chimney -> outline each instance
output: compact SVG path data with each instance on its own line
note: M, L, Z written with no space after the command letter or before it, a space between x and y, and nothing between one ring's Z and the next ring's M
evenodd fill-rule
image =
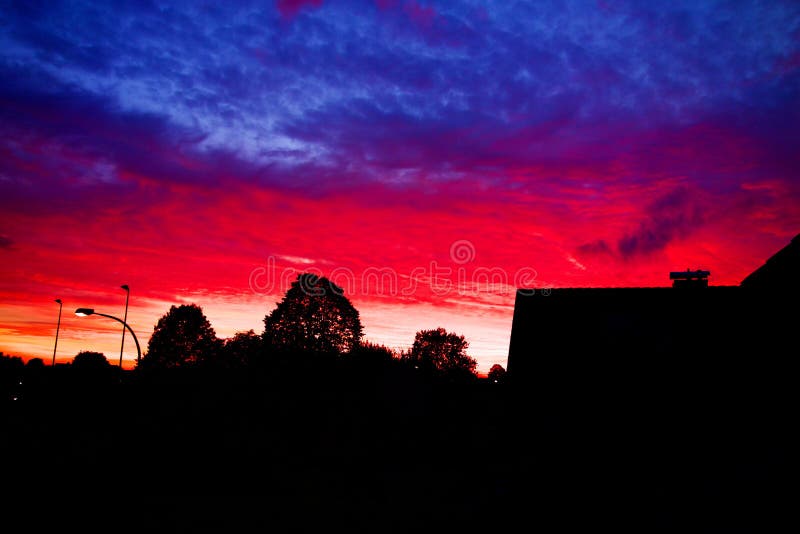
M693 271L688 269L686 271L670 272L670 279L673 280L672 288L684 288L688 289L697 288L703 288L708 287L708 278L710 275L710 271L698 270Z

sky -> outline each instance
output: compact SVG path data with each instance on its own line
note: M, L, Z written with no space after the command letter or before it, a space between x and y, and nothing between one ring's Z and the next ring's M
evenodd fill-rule
M157 320L173 305L197 303L222 339L252 328L256 332L299 272L316 272L338 283L359 311L367 340L400 349L410 347L416 331L441 327L466 337L480 373L506 361L516 288L568 287L667 286L670 270L708 269L712 285L737 284L800 231L800 3L790 1L548 2L469 0L265 0L257 2L3 2L0 6L0 340L0 352L24 357L67 362L81 350L101 351L115 364L120 358L121 324L101 317L75 317L74 308L89 307L121 318L125 312L125 283L130 287L128 320L144 351ZM136 348L128 335L122 357L126 369L136 363ZM64 303L55 344L60 298Z

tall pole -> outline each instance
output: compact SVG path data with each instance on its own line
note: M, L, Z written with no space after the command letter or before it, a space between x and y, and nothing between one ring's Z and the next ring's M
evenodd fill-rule
M123 285L120 287L126 291L125 315L124 315L122 333L122 339L120 353L120 357L119 364L121 370L122 364L124 344L125 338L125 331L126 329L124 325L127 323L127 319L128 305L130 291L128 285Z
M55 299L54 303L55 302L59 304L59 310L57 326L57 330L55 340L53 356L51 365L54 367L55 366L55 362L57 346L58 338L60 327L61 312L63 305L61 299Z

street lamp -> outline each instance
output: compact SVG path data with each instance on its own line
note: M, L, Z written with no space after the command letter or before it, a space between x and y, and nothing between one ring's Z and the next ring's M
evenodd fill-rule
M128 285L123 285L120 287L126 291L126 296L125 313L123 321L123 325L127 323L127 319L128 305L130 290ZM123 326L122 332L122 337L120 353L120 358L119 365L122 369L122 362L124 345L125 337L125 327Z
M60 321L63 304L61 299L55 299L54 303L55 302L59 304L59 310L57 328L52 361L52 366L55 366L55 362L57 346L58 337L60 328Z
M134 332L126 322L114 316L98 312L93 309L89 308L78 308L75 312L76 315L82 317L92 315L97 315L109 318L114 320L123 324L123 327L128 329L133 337L136 345L137 351L137 366L140 362L141 358L141 352L139 343L137 338Z

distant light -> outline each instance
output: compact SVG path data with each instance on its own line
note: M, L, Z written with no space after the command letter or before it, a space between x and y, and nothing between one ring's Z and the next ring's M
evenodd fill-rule
M78 308L75 312L76 315L81 317L88 316L94 314L94 310L89 308Z

